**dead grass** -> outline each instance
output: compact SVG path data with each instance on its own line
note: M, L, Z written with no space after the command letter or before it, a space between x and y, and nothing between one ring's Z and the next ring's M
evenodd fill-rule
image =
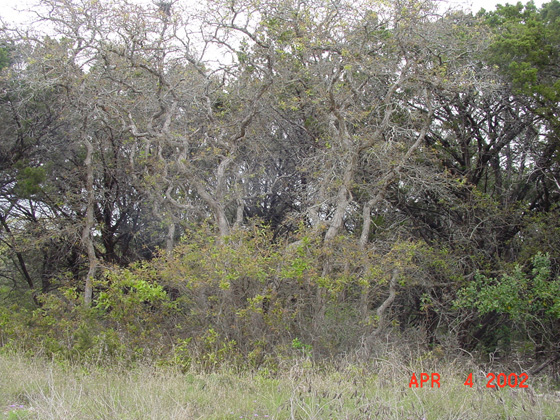
M560 419L560 395L541 380L530 378L528 389L487 389L484 373L465 361L449 363L418 359L410 366L390 357L374 359L366 366L347 363L336 368L318 368L305 359L297 361L275 378L259 373L237 374L225 371L214 373L181 373L172 369L142 365L130 370L118 367L106 368L62 365L58 363L12 355L0 355L0 420L29 419L53 420L70 419L116 419L120 420L147 419L391 419L431 420L554 419ZM441 376L441 388L409 388L411 373L436 372ZM469 371L473 371L475 384L472 389L463 385Z

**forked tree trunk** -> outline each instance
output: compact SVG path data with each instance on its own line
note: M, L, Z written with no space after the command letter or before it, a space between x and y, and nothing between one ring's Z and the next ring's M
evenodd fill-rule
M370 338L374 338L378 336L384 329L387 323L386 318L386 312L392 304L396 297L396 291L397 281L400 273L398 268L394 268L392 272L391 278L389 282L389 294L385 301L378 307L376 311L377 321L377 327Z

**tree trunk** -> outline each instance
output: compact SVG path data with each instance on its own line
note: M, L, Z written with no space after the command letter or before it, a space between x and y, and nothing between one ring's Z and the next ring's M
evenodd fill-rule
M348 161L343 175L342 184L339 189L337 195L336 206L334 214L324 239L325 243L327 243L335 238L339 234L344 223L344 217L351 199L351 188L354 176L357 157L355 152L349 152Z
M386 325L386 319L385 315L387 310L392 304L396 297L396 290L397 282L399 274L399 269L393 268L391 279L389 283L389 295L383 303L378 307L376 311L377 319L377 327L370 338L370 340L378 336L384 329Z
M171 220L168 226L168 231L166 241L166 254L169 258L171 256L173 251L174 245L174 240L175 236L176 226L175 221Z
M199 181L195 180L194 182L197 192L210 208L213 214L218 227L219 235L218 241L222 241L224 237L228 235L230 230L229 224L227 219L224 206L219 202L213 198Z
M92 303L93 293L93 282L98 264L93 241L92 232L94 225L94 200L93 177L93 145L87 138L84 141L87 151L85 162L87 174L86 184L87 200L87 205L85 222L82 234L82 241L83 245L86 249L89 263L89 267L85 282L84 297L84 304L89 307Z

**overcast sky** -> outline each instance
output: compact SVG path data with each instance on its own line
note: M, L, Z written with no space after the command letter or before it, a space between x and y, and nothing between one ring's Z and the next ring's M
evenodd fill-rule
M23 9L31 4L37 3L35 0L0 0L0 16L4 19L8 21L20 20L23 17L19 14L13 9ZM482 7L488 10L493 10L496 4L517 3L517 0L438 0L446 3L462 5L464 9L468 9L476 12ZM543 4L546 0L533 0L538 7ZM528 0L521 0L522 3L527 3ZM137 0L140 1L147 1L145 0Z
M496 4L504 4L508 3L512 4L516 4L519 0L500 0L502 1L494 0L464 0L457 3L464 5L464 7L476 12L482 8L489 10L493 10ZM534 0L535 6L540 7L544 3L549 1L539 0ZM525 4L529 0L521 0L521 3Z

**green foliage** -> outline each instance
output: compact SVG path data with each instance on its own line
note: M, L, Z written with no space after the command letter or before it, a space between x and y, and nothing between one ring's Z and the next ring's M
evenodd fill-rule
M10 65L10 56L9 49L5 47L1 46L0 47L0 71Z
M182 371L186 372L191 368L192 362L192 355L190 345L193 337L191 337L184 339L179 339L176 343L173 353L171 362L173 366L178 366Z
M456 307L468 307L476 309L482 315L492 312L506 315L516 322L533 321L538 318L555 320L560 318L560 278L553 280L551 276L550 260L548 255L536 254L532 261L533 268L529 275L517 264L512 274L505 274L499 279L487 277L480 273L476 274L474 281L459 291L456 303Z
M201 360L202 366L207 370L211 370L222 365L226 361L233 366L238 366L240 363L236 363L235 359L238 355L237 344L234 340L222 339L218 333L210 327L201 338L201 351L202 349Z
M30 167L26 166L19 170L17 174L17 181L15 191L17 194L24 198L28 198L42 191L42 187L41 185L46 179L46 170L42 167Z
M508 76L517 91L538 100L540 105L537 111L548 117L552 117L560 99L560 77L558 70L560 63L560 2L554 0L545 4L538 11L533 3L499 6L496 11L487 13L485 17L489 25L494 29L495 35L494 41L489 50L489 62L499 67L502 72Z
M296 350L301 351L303 355L308 356L308 357L312 355L313 348L312 345L302 343L297 337L292 340L292 348Z
M498 278L491 278L477 272L474 280L458 292L458 296L454 303L457 308L464 308L473 310L480 315L495 314L502 316L506 322L501 324L495 331L491 331L485 339L487 342L491 335L495 341L501 333L503 341L509 342L510 338L523 339L527 337L538 337L538 345L555 346L560 342L560 337L557 327L560 316L560 278L552 278L550 260L549 255L539 253L533 257L530 271L525 270L520 265L516 265L512 273L504 274ZM507 322L512 322L518 331L509 328Z
M162 286L148 280L148 271L138 266L131 269L125 269L113 271L109 273L104 281L98 282L97 287L101 289L97 298L95 308L103 310L116 319L123 319L129 316L138 314L143 306L148 306L160 305L168 301L167 295Z

